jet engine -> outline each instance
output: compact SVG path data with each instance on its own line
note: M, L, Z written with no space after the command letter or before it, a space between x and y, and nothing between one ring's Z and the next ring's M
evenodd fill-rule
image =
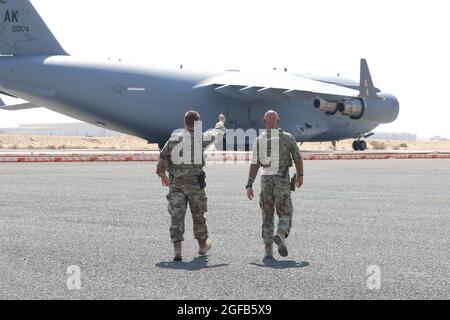
M323 111L327 114L331 115L335 114L338 110L338 104L339 103L335 102L328 101L322 98L318 98L314 100L314 107L318 109L319 110Z
M338 111L339 111L344 115L356 120L361 118L364 114L366 108L365 107L364 101L362 99L354 98L356 99L352 99L341 102L338 103Z
M399 103L396 97L387 93L378 93L378 98L350 98L335 102L320 98L314 99L314 107L328 114L334 114L338 111L343 115L355 120L360 120L373 123L389 123L395 121L399 114Z

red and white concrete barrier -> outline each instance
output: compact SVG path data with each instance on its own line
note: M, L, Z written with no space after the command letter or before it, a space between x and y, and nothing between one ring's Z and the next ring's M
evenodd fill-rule
M22 155L18 154L12 155L0 155L0 163L34 163L57 162L63 163L78 162L151 162L158 161L159 156L158 153L152 153L150 154L77 154ZM346 154L310 153L303 153L304 160L376 160L399 159L450 159L450 153L439 152L435 153L350 153ZM215 162L220 161L228 162L239 161L251 161L251 153L247 152L212 152L207 154L207 161L211 161Z

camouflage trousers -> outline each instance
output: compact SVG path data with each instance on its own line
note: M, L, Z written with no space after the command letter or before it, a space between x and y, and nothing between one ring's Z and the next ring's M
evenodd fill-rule
M275 175L263 175L261 178L261 186L260 205L262 212L263 221L262 230L262 236L264 243L269 245L273 243L274 229L274 221L275 209L278 216L278 228L277 232L283 234L287 237L289 236L292 225L293 207L291 197L290 183L289 174L285 178Z
M185 217L188 203L192 215L194 236L198 240L208 240L208 234L205 215L207 211L207 198L204 190L200 188L198 184L173 184L170 186L169 193L166 197L168 201L168 210L171 217L170 236L172 241L184 241L185 225Z

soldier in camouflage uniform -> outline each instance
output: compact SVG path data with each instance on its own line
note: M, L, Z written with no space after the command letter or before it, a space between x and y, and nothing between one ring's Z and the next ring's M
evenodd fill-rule
M293 209L291 197L291 185L289 175L289 168L295 163L297 174L294 187L300 188L303 184L303 161L297 144L292 135L279 128L279 119L278 114L274 111L268 111L265 116L264 121L267 131L258 137L254 143L253 156L253 160L250 169L248 182L246 187L247 191L247 195L250 200L254 199L253 185L260 167L262 167L261 186L260 205L263 219L262 234L265 246L265 258L273 258L273 241L277 244L279 254L285 258L288 254L287 246L285 239L289 236L292 225L292 221ZM275 208L279 218L278 229L274 237L274 218ZM270 161L262 161L262 154L266 155ZM271 150L271 145L278 149L279 150Z
M200 115L194 111L188 111L185 116L185 130L173 134L161 151L156 173L161 179L163 185L169 187L169 194L167 195L168 205L168 210L171 216L170 236L173 243L175 252L174 261L182 261L182 241L184 241L185 223L185 217L188 203L190 208L193 220L194 235L199 244L199 255L206 255L211 247L211 243L208 239L208 233L205 215L207 211L207 198L205 192L205 175L203 169L205 164L204 159L204 151L207 146L217 140L222 138L225 133L225 129L223 124L217 128L204 133L194 129L199 125ZM165 173L168 172L169 176Z

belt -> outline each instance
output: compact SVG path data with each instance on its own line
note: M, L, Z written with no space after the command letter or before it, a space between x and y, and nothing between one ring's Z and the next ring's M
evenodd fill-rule
M185 184L198 184L198 180L197 176L186 176L182 177L172 177L171 180L176 183Z
M284 178L288 175L289 171L289 168L284 168L286 169L280 168L275 169L273 168L265 168L263 167L261 171L261 175L270 176L279 176Z

